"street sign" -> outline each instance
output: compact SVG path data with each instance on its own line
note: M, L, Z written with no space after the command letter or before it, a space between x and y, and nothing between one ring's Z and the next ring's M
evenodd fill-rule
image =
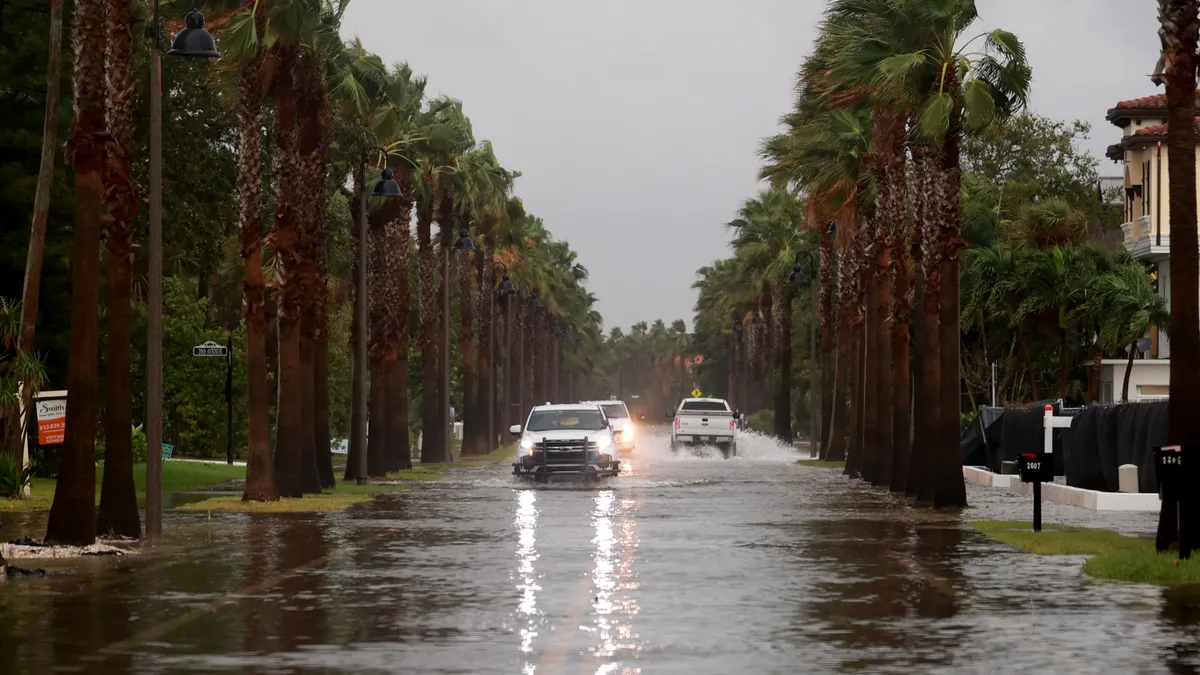
M173 454L173 445L163 443L161 447L162 447L162 457L165 461L165 459L171 459Z
M228 354L228 348L215 342L210 340L202 344L193 347L193 356L216 357L226 357Z
M692 398L700 398L702 395L702 391L698 388L696 388L692 390L691 394Z

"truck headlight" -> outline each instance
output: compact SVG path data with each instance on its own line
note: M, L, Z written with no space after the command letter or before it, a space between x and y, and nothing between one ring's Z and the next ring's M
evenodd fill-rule
M520 449L527 454L532 455L533 453L534 442L532 438L528 436L523 436L519 443Z
M634 434L632 425L631 425L624 428L621 432L621 440L627 442L633 440Z
M602 436L596 441L597 447L600 451L606 451L610 449L612 445L612 441L610 437L606 436Z

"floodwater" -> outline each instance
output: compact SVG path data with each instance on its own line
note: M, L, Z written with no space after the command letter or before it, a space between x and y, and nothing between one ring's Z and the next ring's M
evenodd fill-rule
M794 465L797 453L762 439L743 439L738 458L671 456L664 441L644 437L625 474L594 488L518 485L502 465L455 471L444 480L380 498L343 514L300 517L168 513L163 546L138 556L67 561L28 561L56 573L0 586L0 673L590 673L999 673L1029 671L1076 673L1200 673L1200 592L1090 582L1079 573L1080 557L1038 558L993 543L962 523L978 518L1030 518L1028 499L969 485L972 508L961 514L914 510L886 493L849 481L838 472ZM1137 534L1154 530L1154 514L1100 514L1047 503L1046 521L1113 527ZM40 536L44 516L8 516L0 537Z

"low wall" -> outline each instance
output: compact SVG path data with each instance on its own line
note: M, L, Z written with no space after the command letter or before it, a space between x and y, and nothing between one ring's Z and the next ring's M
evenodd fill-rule
M1118 493L1089 490L1056 483L1043 483L1042 496L1044 500L1056 503L1084 508L1095 511L1149 511L1158 512L1161 508L1161 501L1156 493ZM1004 489L1022 495L1032 497L1033 491L1033 484L1021 483L1018 475L996 474L978 467L963 466L964 481L971 484Z

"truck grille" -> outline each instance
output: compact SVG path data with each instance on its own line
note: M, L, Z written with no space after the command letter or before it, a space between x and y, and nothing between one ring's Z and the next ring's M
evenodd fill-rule
M563 464L578 465L587 463L589 451L595 451L599 448L595 442L590 442L586 439L562 439L558 440L543 440L535 444L535 457L543 458L546 465L556 465Z

